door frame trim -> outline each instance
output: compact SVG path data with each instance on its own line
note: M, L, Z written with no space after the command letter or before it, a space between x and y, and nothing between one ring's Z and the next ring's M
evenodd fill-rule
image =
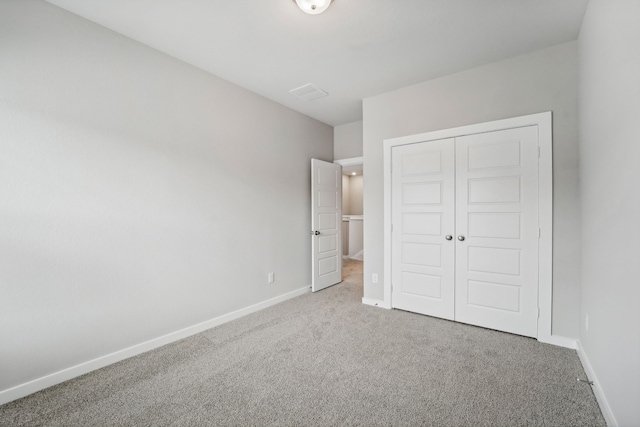
M538 249L538 270L539 276L538 304L539 310L537 339L542 342L569 347L575 345L571 339L552 335L552 301L553 279L552 275L553 259L553 208L552 131L552 112L541 113L446 129L383 140L384 194L384 261L383 300L381 306L385 308L392 308L391 297L391 220L392 207L391 200L391 159L393 147L422 142L529 126L537 126L540 151L538 170L538 223L541 230Z
M339 164L344 167L345 166L359 165L364 164L364 157L355 157L351 158L339 159L333 161L333 163Z

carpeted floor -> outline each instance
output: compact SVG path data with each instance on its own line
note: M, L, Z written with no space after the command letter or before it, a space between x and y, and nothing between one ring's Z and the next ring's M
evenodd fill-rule
M345 282L316 294L308 294L172 344L107 367L0 407L0 425L92 426L291 425L309 426L318 425L551 426L601 426L606 425L589 386L575 380L585 376L575 351L544 344L531 339L400 311L381 309L362 305L362 267L360 261L345 262Z

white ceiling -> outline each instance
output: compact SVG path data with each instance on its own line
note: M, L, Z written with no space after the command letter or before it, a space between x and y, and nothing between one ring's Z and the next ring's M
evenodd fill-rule
M302 13L291 0L47 0L52 3L97 23L330 125L338 125L362 119L361 99L399 88L499 60L577 39L587 0L336 0L324 14L312 16ZM295 97L288 91L311 82L330 95L308 103Z
M362 163L360 164L352 165L348 165L342 166L342 174L345 175L362 175L363 173L363 165Z

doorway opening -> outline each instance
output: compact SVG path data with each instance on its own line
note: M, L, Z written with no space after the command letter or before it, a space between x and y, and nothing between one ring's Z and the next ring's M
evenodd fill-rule
M342 165L342 250L343 268L342 275L343 279L356 274L362 274L362 267L364 260L363 231L364 216L363 207L363 192L364 186L363 163L363 157L343 159L334 161L334 163Z

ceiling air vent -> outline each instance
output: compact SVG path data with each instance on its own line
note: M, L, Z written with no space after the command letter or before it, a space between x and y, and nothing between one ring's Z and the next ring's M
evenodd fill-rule
M328 93L319 88L312 84L308 84L288 91L292 94L305 101L312 101L323 97L328 95Z

